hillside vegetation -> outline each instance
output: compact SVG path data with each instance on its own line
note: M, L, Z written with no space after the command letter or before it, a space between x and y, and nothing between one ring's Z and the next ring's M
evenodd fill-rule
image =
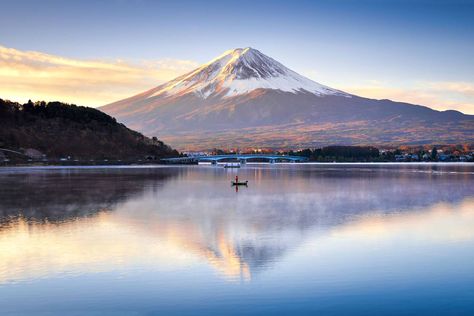
M119 123L112 117L96 109L57 102L30 102L23 104L0 99L0 148L18 151L35 156L45 156L49 159L65 157L72 157L69 159L122 159L127 160L176 156L178 153L154 137L150 138L128 128L124 125Z

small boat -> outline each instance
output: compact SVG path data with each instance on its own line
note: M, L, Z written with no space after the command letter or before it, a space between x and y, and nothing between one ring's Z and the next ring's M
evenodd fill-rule
M239 186L243 185L246 186L248 185L248 181L241 182L231 181L231 185L234 186Z
M224 168L239 168L241 167L240 163L226 163L224 166Z

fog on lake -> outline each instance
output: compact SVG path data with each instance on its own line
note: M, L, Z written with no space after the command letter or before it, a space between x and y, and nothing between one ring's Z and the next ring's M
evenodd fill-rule
M225 169L220 166L92 167L0 168L0 305L6 314L83 314L202 314L354 314L474 314L474 164L249 164L239 169ZM249 182L248 186L232 187L229 182L236 176Z

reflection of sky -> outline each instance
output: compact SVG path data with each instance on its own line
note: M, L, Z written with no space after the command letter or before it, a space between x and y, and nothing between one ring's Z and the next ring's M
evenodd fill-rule
M55 308L67 308L68 304L90 308L115 309L119 306L147 311L171 307L181 299L187 301L178 310L197 307L227 309L247 301L247 308L256 308L255 304L306 311L313 310L315 299L323 310L330 311L337 299L357 306L356 297L367 303L370 298L385 295L388 302L409 299L410 304L397 306L399 312L410 306L419 308L424 296L442 297L469 310L473 305L459 303L466 299L474 279L471 267L474 262L474 207L472 179L461 174L426 175L367 171L355 172L292 168L255 169L249 167L239 171L239 176L250 180L251 185L237 193L226 183L235 174L214 168L175 168L175 176L159 177L160 171L138 170L132 178L138 190L127 191L120 183L130 186L129 176L108 178L114 171L89 175L94 182L102 184L111 205L108 210L73 214L72 218L48 221L46 211L30 220L24 217L4 218L0 233L0 303L9 310L27 296L35 308L53 300ZM60 207L61 201L54 201L54 192L48 192L49 177L56 183L66 182L79 176L67 173L62 176L53 175L25 181L44 194L42 206ZM100 198L83 188L83 195L74 203L80 208L83 200L90 209L96 203L103 208ZM0 212L7 214L22 202L7 201L9 210L0 205ZM115 296L133 297L135 303L117 300ZM444 195L448 188L458 194ZM48 291L38 293L39 287L47 287ZM452 301L455 289L458 302ZM298 301L298 307L287 304ZM438 300L432 307L443 305ZM22 189L27 191L28 185L23 183ZM7 197L0 193L3 202ZM14 290L21 295L11 295Z

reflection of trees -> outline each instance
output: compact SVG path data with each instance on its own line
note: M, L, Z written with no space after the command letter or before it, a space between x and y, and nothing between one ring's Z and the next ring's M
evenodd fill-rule
M411 213L415 211L423 211L428 207L441 202L456 203L474 195L472 180L473 175L469 173L446 174L440 175L440 167L432 168L433 173L412 172L408 169L402 172L377 169L355 171L346 167L328 167L324 169L316 169L302 166L291 170L280 168L259 169L243 168L239 171L242 178L250 180L250 187L236 194L228 184L222 169L193 167L186 168L130 169L74 169L0 175L0 219L20 214L28 220L58 222L92 215L102 210L114 210L101 220L113 224L122 232L133 228L135 243L122 239L124 259L130 254L128 249L141 245L145 251L148 246L140 242L152 240L167 241L182 252L196 254L205 259L220 272L231 278L250 279L256 272L266 269L292 249L299 246L309 230L326 230L346 225L359 217L376 214ZM99 224L98 216L92 220L76 221L73 225L88 225ZM172 177L177 177L178 181L166 181ZM104 253L109 245L104 243Z
M29 173L19 172L11 174L2 174L0 184L0 219L5 220L11 217L20 216L37 221L47 220L51 222L62 221L70 219L92 215L100 211L109 209L121 202L143 193L145 188L160 188L164 182L175 174L178 169L101 169L64 169L62 170L50 170L34 171Z

